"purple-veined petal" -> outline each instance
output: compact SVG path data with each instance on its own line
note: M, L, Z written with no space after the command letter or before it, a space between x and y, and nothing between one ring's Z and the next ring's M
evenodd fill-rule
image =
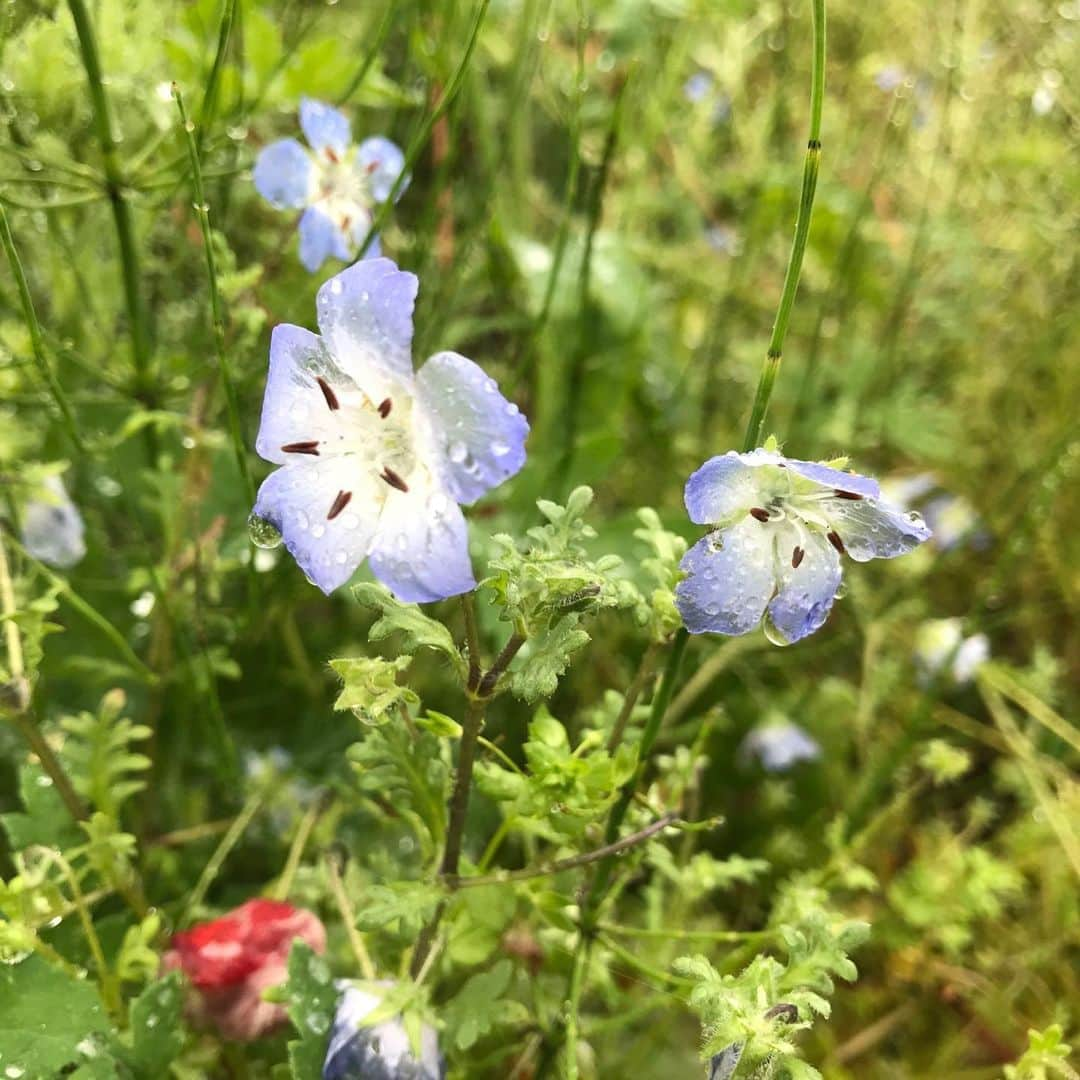
M776 455L766 455L766 451L755 451L748 455L730 451L725 454L711 458L689 477L685 488L684 500L690 519L697 524L723 524L738 518L763 501L762 488L762 476L756 469L763 465L777 466L783 459Z
M835 469L820 463L802 461L795 459L785 459L788 468L802 476L826 487L860 495L869 498L878 498L880 494L879 484L874 479L857 474Z
M688 630L692 633L715 632L730 635L746 634L757 626L773 592L775 574L771 528L748 516L729 528L702 538L683 557L679 567L689 575L677 585L676 602Z
M476 585L469 554L467 527L461 509L439 485L437 479L419 469L410 474L408 492L392 491L387 498L370 554L371 571L400 601L421 603L434 601L469 591Z
M815 531L781 527L776 534L776 563L779 575L778 592L768 605L766 616L771 639L781 644L795 642L818 630L827 619L841 581L840 555L823 535Z
M397 145L385 137L376 136L365 139L358 148L356 158L356 166L367 178L369 189L376 203L385 202L388 197L404 166L404 154ZM408 187L407 178L396 195L399 199Z
M931 537L931 531L917 514L908 514L889 504L874 499L846 500L837 498L827 500L823 505L823 511L832 527L842 540L847 553L856 561L864 562L874 558L893 558L909 552Z
M417 376L417 398L423 405L428 421L426 434L439 473L450 495L459 503L468 504L519 471L525 461L525 440L529 431L529 424L516 405L508 402L499 391L497 383L472 361L454 352L446 351L432 356L423 366Z
M299 113L301 127L310 146L317 151L331 150L340 158L344 155L351 140L350 121L340 112L327 104L305 97L301 99Z
M411 344L413 330L412 315L419 282L415 275L400 271L390 259L364 259L324 283L317 294L317 317L321 332L338 364L361 383L366 372L373 367L407 382L412 380Z
M305 206L309 200L312 171L312 162L309 154L297 140L289 138L268 144L259 154L253 170L253 182L258 192L274 206L280 208L299 208Z
M329 457L322 460L290 464L274 471L260 486L253 513L273 524L282 535L284 544L308 578L327 595L347 582L368 553L379 523L381 510L386 500L385 486L375 477L357 469L349 457Z
M301 262L310 273L317 272L325 260L332 255L346 261L350 256L348 240L333 219L316 206L310 206L304 212L299 223L299 254Z

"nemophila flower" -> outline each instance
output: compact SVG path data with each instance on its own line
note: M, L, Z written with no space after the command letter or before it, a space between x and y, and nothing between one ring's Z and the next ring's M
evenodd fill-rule
M887 500L918 508L932 533L933 546L944 552L969 542L977 551L989 546L991 538L984 528L976 511L967 499L943 490L938 480L930 473L921 473L901 478L890 478L882 482L882 490Z
M980 632L964 638L962 620L958 618L946 618L927 621L921 625L916 635L914 654L923 684L946 669L953 683L959 686L970 682L978 670L990 657L990 643L986 635Z
M305 209L299 224L301 262L310 272L316 272L328 256L348 261L354 258L372 223L374 207L386 201L405 164L401 149L384 137L369 137L357 146L352 143L349 121L340 111L320 102L303 97L299 112L300 125L311 149L292 138L276 141L261 150L254 168L254 182L258 191L277 208ZM370 258L379 256L378 238L374 239L367 253Z
M881 500L877 481L823 464L790 459L760 447L749 453L730 452L710 459L688 479L684 502L692 522L713 526L713 530L688 551L680 564L687 577L677 585L676 599L688 631L743 635L763 622L768 637L778 645L795 642L819 629L828 615L841 582L840 556L845 553L859 562L903 555L931 536L918 514L905 513Z
M62 569L71 568L86 555L85 527L81 514L69 497L59 476L50 476L43 481L39 496L28 501L23 510L21 526L21 540L28 552L43 563Z
M402 601L427 602L466 592L475 585L461 504L469 504L522 468L529 423L478 365L453 351L434 354L415 375L411 358L412 314L419 281L385 258L358 263L324 284L316 297L320 336L290 324L276 327L271 338L270 368L256 447L262 458L283 466L266 478L259 491L253 515L272 524L308 578L327 594L346 582L366 557L374 574Z
M756 758L766 771L775 772L785 771L801 761L817 760L821 753L820 745L802 728L794 723L785 722L765 724L752 730L744 738L739 748L738 756L744 763Z
M445 1068L440 1055L435 1030L425 1023L419 1033L419 1057L414 1056L409 1034L401 1018L393 1017L372 1025L365 1025L364 1021L381 1003L382 999L370 984L363 985L342 981L338 985L343 992L338 1004L322 1073L323 1080L443 1080Z
M196 1020L214 1026L224 1038L249 1041L267 1034L286 1022L285 1007L263 1000L263 992L286 981L288 955L294 941L300 939L320 954L326 947L325 929L316 915L288 904L260 898L249 901L225 915L173 936L170 949L163 958L163 969L183 971L193 989L188 1009Z

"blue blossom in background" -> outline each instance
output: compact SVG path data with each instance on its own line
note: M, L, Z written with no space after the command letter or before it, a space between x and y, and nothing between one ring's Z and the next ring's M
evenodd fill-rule
M684 97L691 103L699 103L705 99L712 90L714 85L713 76L704 70L699 70L687 79L683 87Z
M322 1073L322 1080L443 1080L445 1067L441 1058L434 1029L426 1024L421 1027L419 1038L419 1058L414 1056L408 1033L399 1016L365 1027L362 1020L381 1004L381 998L373 990L347 981L340 981L337 986L343 991L338 1004Z
M970 682L980 667L990 659L990 643L986 635L980 632L964 638L962 620L958 618L945 618L926 621L918 630L915 641L914 657L919 670L921 683L926 686L934 676L946 671L955 685L959 686Z
M874 77L875 84L882 92L892 93L899 89L909 78L907 71L899 65L889 64L878 70Z
M23 510L21 526L21 541L31 555L48 565L63 569L70 568L82 560L86 553L85 538L85 526L80 512L72 502L59 476L50 476L42 483L40 497L29 500Z
M991 539L974 507L965 497L947 492L933 474L921 473L900 478L890 478L883 482L882 489L888 500L918 508L933 534L932 545L943 552L968 544L979 551L990 547Z
M744 762L756 758L765 770L771 772L783 772L802 761L816 760L822 754L819 744L802 728L796 724L787 722L765 724L754 729L747 734L740 745L738 756Z
M691 520L714 528L688 551L680 564L687 577L677 585L676 600L688 631L743 635L763 622L768 638L778 644L790 644L816 631L825 623L841 581L840 555L846 553L857 561L895 557L909 552L932 535L922 519L881 501L877 481L823 464L790 459L762 447L748 453L731 452L711 458L689 478L684 492L685 504Z
M327 257L333 256L348 262L354 258L373 221L374 207L386 201L405 164L401 149L384 137L371 137L353 146L348 120L341 112L323 103L303 97L299 112L300 124L310 148L291 138L275 142L262 149L254 167L254 182L258 192L277 208L305 209L299 223L301 263L311 272L317 271ZM368 249L368 258L380 255L377 236Z
M412 316L419 280L387 259L363 260L323 284L316 297L320 335L293 325L277 325L271 339L269 372L256 448L264 459L282 466L263 482L252 514L273 526L309 579L327 594L346 582L366 557L374 574L402 601L427 602L466 592L475 585L469 554L466 523L459 504L469 504L519 470L524 463L528 422L478 365L455 352L438 352L414 375L411 356Z

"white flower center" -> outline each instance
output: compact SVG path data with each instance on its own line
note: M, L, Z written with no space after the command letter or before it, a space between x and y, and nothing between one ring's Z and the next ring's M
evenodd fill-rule
M312 202L327 214L346 233L350 233L358 221L366 219L369 209L373 203L368 175L356 165L355 148L350 148L344 155L340 155L332 148L325 148L316 155L315 162Z

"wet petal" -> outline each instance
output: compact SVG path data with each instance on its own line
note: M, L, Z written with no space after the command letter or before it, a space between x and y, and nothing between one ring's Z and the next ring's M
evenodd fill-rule
M385 202L404 165L404 155L400 148L390 140L380 136L364 139L358 149L356 159L357 168L367 175L369 187L373 198L378 203ZM407 179L396 196L399 198L404 193L408 185Z
M392 491L387 499L370 555L372 573L401 600L407 602L429 602L466 592L475 586L468 546L467 526L459 506L441 489L433 478L418 470L409 476L409 492Z
M704 537L687 552L679 566L689 576L678 584L676 592L677 606L690 633L714 632L732 635L745 634L758 625L774 588L774 566L771 529L748 517L725 530ZM722 547L715 547L722 540Z
M780 579L778 593L768 605L767 617L771 630L781 643L793 643L814 632L824 624L832 607L841 579L839 554L824 536L817 532L797 533L795 529L789 528L777 532L776 562ZM796 547L802 552L801 557L793 558Z
M435 355L424 364L417 377L417 397L424 405L430 421L426 433L437 469L450 495L459 503L469 504L520 470L525 460L525 440L530 428L517 406L508 402L499 391L496 382L472 361L456 353L447 351Z
M47 565L67 569L77 564L86 555L85 527L81 514L70 499L59 476L50 476L42 484L42 498L29 501L24 508L21 527L22 543L31 555Z
M912 551L931 536L931 531L917 514L910 515L889 504L872 499L857 501L831 499L825 503L823 509L830 523L843 542L847 553L856 561L863 562L875 558L893 558Z
M336 457L318 461L294 463L276 470L261 484L254 509L255 514L269 521L281 532L285 546L311 581L328 594L348 581L368 553L386 497L385 486L375 477L359 473L349 457Z
M741 454L730 450L725 454L711 458L690 476L685 488L684 500L690 519L698 524L713 524L729 522L747 513L749 509L762 501L762 475L755 470L762 464L775 465L784 459L772 454L769 460L762 459L763 451L755 451L751 454Z
M351 254L348 241L334 220L317 207L308 207L301 218L299 226L300 245L299 252L301 262L309 272L316 273L325 260L332 255L346 262Z
M259 154L254 167L253 176L254 184L259 193L273 205L279 208L299 208L308 204L312 174L312 162L309 154L296 139L284 139L268 145Z
M317 294L317 314L320 330L340 366L359 380L368 368L375 367L406 381L412 381L411 343L413 330L412 314L419 281L414 274L399 271L391 259L379 258L364 260L348 268L325 283Z
M874 479L857 474L835 469L820 463L802 461L795 459L786 459L787 467L802 476L826 487L856 494L869 498L878 498L880 494L879 484Z
M304 97L300 103L300 125L309 144L316 152L329 148L340 157L344 155L351 140L350 123L342 113L330 106L316 100Z

